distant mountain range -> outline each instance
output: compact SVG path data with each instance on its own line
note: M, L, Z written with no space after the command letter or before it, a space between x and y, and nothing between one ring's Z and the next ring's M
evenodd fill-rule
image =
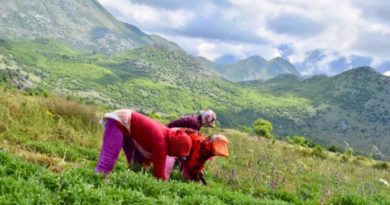
M263 58L259 56L251 56L246 59L237 61L233 56L229 55L217 59L215 63L204 58L200 57L198 59L202 65L214 71L226 79L235 82L247 81L256 80L267 80L283 74L292 74L300 77L300 74L291 63L284 59L279 57L277 57L268 61Z
M222 56L221 56L213 61L217 64L222 65L231 64L235 63L239 61L239 58L236 56L231 54L227 54Z

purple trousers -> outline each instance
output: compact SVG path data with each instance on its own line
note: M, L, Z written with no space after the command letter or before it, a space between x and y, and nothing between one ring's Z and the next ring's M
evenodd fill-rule
M99 173L109 174L113 169L118 158L121 150L123 148L127 161L129 165L135 163L139 164L143 164L149 160L144 157L138 150L130 138L126 136L120 128L116 124L115 120L110 119L106 119L105 127L104 132L103 138L103 142L97 165L95 170ZM166 172L170 173L174 166L175 158L167 156L166 161Z

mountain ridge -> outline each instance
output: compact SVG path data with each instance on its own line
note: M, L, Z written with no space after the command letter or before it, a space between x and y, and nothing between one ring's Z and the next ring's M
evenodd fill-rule
M144 33L133 25L126 24L121 22L116 19L96 0L90 1L75 0L69 1L54 1L49 4L36 0L26 1L16 0L3 2L0 11L0 30L1 28L0 38L13 40L24 39L44 38L60 40L69 44L76 48L90 50L97 52L110 53L127 50L135 47L154 44L163 44L178 48L176 44L170 44L167 40L161 38L157 40L154 38Z
M300 76L300 73L296 70L294 66L286 60L280 57L276 57L268 61L261 57L256 55L254 55L242 60L233 63L227 64L218 64L208 60L204 58L198 58L204 66L214 71L228 80L235 82L257 80L267 80L282 74L292 74Z

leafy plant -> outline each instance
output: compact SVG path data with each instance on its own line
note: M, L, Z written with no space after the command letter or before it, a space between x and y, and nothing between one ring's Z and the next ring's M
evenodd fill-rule
M253 129L256 135L259 136L261 136L270 139L274 137L272 133L272 123L266 120L262 119L257 119L253 124Z
M326 158L326 153L324 153L324 148L322 146L318 145L316 145L312 151L312 155L319 158L324 159Z
M308 139L303 136L298 135L294 135L294 136L289 137L288 136L286 140L291 143L292 143L305 147L312 147L313 145L313 143Z

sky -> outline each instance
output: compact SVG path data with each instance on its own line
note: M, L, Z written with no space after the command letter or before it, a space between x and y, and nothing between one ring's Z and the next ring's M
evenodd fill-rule
M390 75L390 1L386 0L369 1L365 0L321 0L315 1L307 0L188 0L98 0L105 8L119 20L136 26L145 32L151 34L157 34L177 43L191 55L205 57L213 61L225 55L233 56L237 59L243 59L253 55L259 55L268 60L277 57L282 57L290 61L302 75L324 74L333 75L358 66L371 66L381 73Z

